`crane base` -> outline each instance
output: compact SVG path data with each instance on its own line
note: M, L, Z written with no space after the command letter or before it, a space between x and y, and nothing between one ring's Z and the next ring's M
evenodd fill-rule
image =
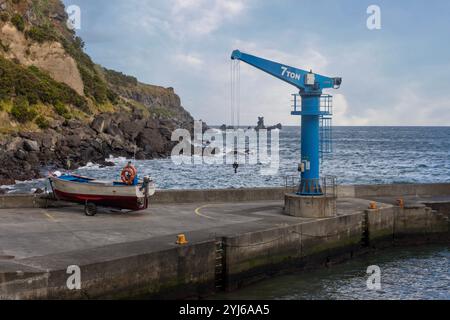
M285 195L285 203L284 212L288 215L296 217L311 218L321 218L332 217L336 216L336 197L324 196L326 195L318 196L305 196L292 193Z

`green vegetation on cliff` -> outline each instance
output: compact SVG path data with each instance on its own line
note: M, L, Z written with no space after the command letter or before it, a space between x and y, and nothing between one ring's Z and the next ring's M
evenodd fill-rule
M0 12L0 36L5 36L0 39L0 132L14 132L26 130L36 130L48 128L52 119L60 121L74 119L86 122L92 121L92 117L100 113L131 112L137 109L146 117L175 120L185 124L193 118L181 107L179 98L171 88L164 88L140 83L135 77L104 68L94 63L84 51L84 41L68 28L66 22L68 18L63 3L59 0L0 0L2 6ZM49 57L55 57L55 64L60 63L62 68L47 67L53 62L45 57L46 53ZM66 73L69 79L59 83Z
M46 104L56 105L58 103L70 104L87 111L87 101L79 95L71 88L65 84L53 80L50 76L34 66L26 67L22 66L0 56L0 100L8 100L15 97L22 97L26 99L29 104L35 104L39 102Z
M17 14L14 14L11 20L11 21L19 31L24 31L25 27L25 22L22 16L16 13Z
M11 113L19 122L24 123L31 121L35 119L37 115L37 111L29 105L29 103L27 99L23 97L18 97L14 102L13 106L11 110Z
M9 2L9 7L12 15L11 22L18 30L24 33L27 39L41 44L45 42L58 42L62 44L67 53L75 59L83 81L85 95L90 98L96 103L103 104L109 102L115 102L117 96L109 87L103 76L102 72L84 51L84 42L72 30L68 29L66 23L67 17L62 4L59 0L15 0ZM3 11L5 21L9 19L9 14Z
M40 43L43 43L47 41L57 41L59 40L57 35L54 30L49 24L44 24L46 25L37 26L33 26L25 32L26 37Z
M105 77L110 84L114 86L125 87L138 85L138 81L137 78L132 76L126 75L121 72L119 72L112 70L104 68L103 71L104 71Z
M60 115L66 119L70 119L71 115L67 105L71 105L79 109L83 112L88 112L88 105L86 99L78 94L71 88L65 84L55 81L47 74L33 66L25 67L8 60L0 56L0 101L13 101L12 106L9 110L1 110L9 113L14 119L20 123L35 122L40 129L46 129L49 125L47 118L39 114L39 109L36 105L41 104L53 106L54 113Z

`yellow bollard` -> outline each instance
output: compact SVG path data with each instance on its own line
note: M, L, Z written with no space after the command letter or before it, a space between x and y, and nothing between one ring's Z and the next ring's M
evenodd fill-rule
M370 201L369 209L374 210L378 209L377 208L377 203L373 201L371 203Z
M176 244L181 245L183 245L188 244L188 240L187 242L185 235L183 234L179 234L181 235L178 235Z

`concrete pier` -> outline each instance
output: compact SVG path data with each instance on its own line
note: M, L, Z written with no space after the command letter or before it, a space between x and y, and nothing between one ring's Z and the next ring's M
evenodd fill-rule
M426 185L344 186L338 189L336 216L323 218L300 218L284 214L284 196L293 191L282 188L214 190L160 191L154 196L151 208L142 212L125 214L102 208L96 217L85 217L82 207L55 202L35 196L5 196L0 198L0 299L80 299L141 297L152 298L192 298L208 296L222 290L233 290L250 283L275 274L333 264L376 248L401 244L449 242L450 184L431 184ZM81 268L81 290L69 290L67 286L67 268L74 265ZM176 242L178 234L185 234L189 244L179 246ZM368 209L371 201L376 201L376 209ZM398 198L403 199L403 205L398 205Z

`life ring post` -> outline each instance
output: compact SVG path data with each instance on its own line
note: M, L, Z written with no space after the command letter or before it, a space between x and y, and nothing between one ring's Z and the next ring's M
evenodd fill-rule
M133 185L134 183L134 181L137 175L137 169L129 162L123 169L121 173L121 178L122 182L128 185Z

